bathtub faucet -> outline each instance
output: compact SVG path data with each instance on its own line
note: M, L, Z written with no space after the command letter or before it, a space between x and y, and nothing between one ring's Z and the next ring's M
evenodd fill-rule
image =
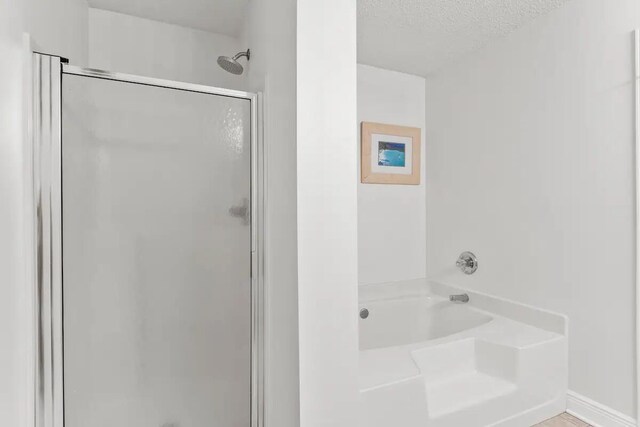
M449 298L451 302L456 302L465 303L469 302L469 298L468 294L464 293L466 294L452 295L450 295Z

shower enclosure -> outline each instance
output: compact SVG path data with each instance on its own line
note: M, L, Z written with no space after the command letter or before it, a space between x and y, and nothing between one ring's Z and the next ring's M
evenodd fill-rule
M262 293L261 154L258 142L258 96L248 93L74 67L55 56L33 54L33 152L36 266L37 365L36 370L36 425L44 427L162 426L256 427L262 424Z

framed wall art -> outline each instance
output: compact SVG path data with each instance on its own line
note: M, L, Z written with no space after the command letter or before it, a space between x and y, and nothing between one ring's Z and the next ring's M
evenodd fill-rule
M361 122L361 182L377 184L399 184L416 185L420 184L420 171L421 129L417 128L368 122Z

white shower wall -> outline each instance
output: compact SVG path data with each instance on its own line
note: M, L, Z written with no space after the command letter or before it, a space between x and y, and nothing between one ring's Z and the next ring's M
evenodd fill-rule
M426 221L425 162L424 147L421 153L421 181L419 185L358 184L358 228L359 284L368 284L412 279L426 277ZM358 85L358 128L362 121L376 122L421 128L422 133L422 147L429 143L424 138L425 124L425 79L421 77L359 64L357 69Z
M268 164L267 193L270 199L265 208L266 247L265 290L265 392L267 396L278 394L278 399L265 400L265 424L284 426L299 426L297 292L296 204L296 0L252 0L247 7L244 33L237 38L98 9L89 9L89 63L91 67L161 78L262 93L265 154ZM235 76L224 71L215 63L218 55L229 55L250 47L253 52L242 76Z
M569 389L630 416L635 416L634 369L634 207L632 30L640 25L640 4L635 0L585 0L572 2L518 30L505 39L446 68L427 79L427 246L427 267L432 278L569 315L570 376ZM473 276L465 276L453 267L458 254L467 249L477 254L480 267Z
M223 55L229 56L247 48L239 38L204 31L100 9L90 8L89 13L89 66L94 68L173 80L241 90L246 90L246 73L241 76L233 75L221 69L216 62L218 56Z

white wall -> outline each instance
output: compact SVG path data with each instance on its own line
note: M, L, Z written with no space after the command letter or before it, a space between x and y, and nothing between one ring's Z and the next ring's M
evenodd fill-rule
M30 34L36 47L40 52L62 56L68 58L71 63L82 66L87 66L88 26L88 8L86 0L13 0L22 5L24 13L23 20L23 30Z
M297 21L297 156L299 319L300 361L300 400L301 426L351 427L357 425L358 393L357 379L358 365L357 306L357 164L356 130L357 110L356 41L356 2L340 0L298 0Z
M28 190L24 178L24 168L27 162L23 137L23 124L25 104L23 93L24 74L23 59L24 55L22 42L23 32L30 32L34 43L40 51L62 55L81 65L86 64L86 20L87 8L84 0L62 0L55 3L41 0L9 1L0 2L0 140L0 236L0 348L0 425L26 427L33 418L30 414L32 399L32 336L31 284L27 279L27 265L31 260L31 255L27 250L24 234L27 221L24 200Z
M253 0L249 3L247 32L245 36L252 51L252 59L247 71L249 90L263 92L264 114L264 147L267 166L266 189L267 199L266 203L265 316L266 363L265 382L266 397L265 404L265 426L290 427L299 427L298 307L296 188L296 0Z
M359 284L366 284L422 278L426 276L426 231L425 152L424 148L421 152L421 185L400 185L362 184L358 178L358 236ZM358 130L362 121L376 122L421 128L423 148L425 127L425 78L358 64L357 77Z
M246 88L246 74L239 76L226 72L217 65L216 60L219 55L232 56L245 48L239 39L227 36L132 16L115 12L91 8L89 12L89 66L94 68L140 75L242 90Z
M23 240L23 184L22 173L23 155L22 138L23 134L22 123L22 68L21 35L23 28L21 24L23 10L15 3L2 2L0 6L0 56L3 60L0 69L0 150L0 196L4 202L0 206L0 290L0 338L4 343L0 349L0 377L4 379L0 384L0 423L7 425L26 426L27 414L27 382L29 377L27 359L29 344L26 335L28 326L26 314L25 246Z
M428 270L433 278L568 314L570 318L570 389L631 416L635 416L634 321L634 186L632 46L631 30L640 26L640 4L635 0L586 0L570 2L482 51L444 69L427 80L427 200ZM477 254L480 267L474 275L466 277L453 267L458 254L467 249Z

